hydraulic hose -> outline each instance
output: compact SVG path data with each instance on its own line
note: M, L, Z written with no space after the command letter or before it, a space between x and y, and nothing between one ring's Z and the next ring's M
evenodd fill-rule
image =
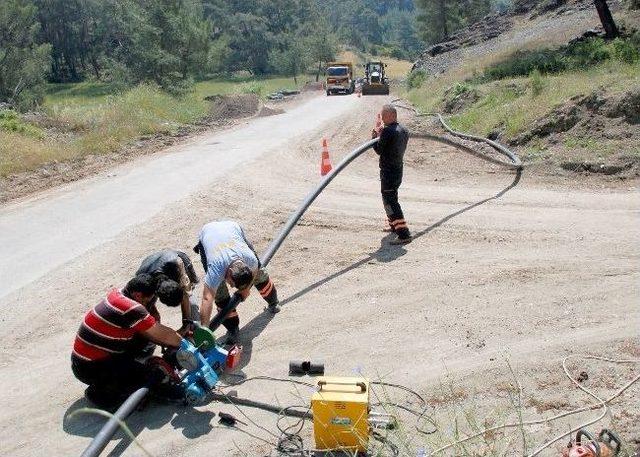
M379 139L373 139L359 146L341 160L332 171L323 178L316 188L310 192L300 206L291 216L260 258L261 265L266 267L274 255L308 208L335 177L354 160L372 147ZM97 457L104 449L118 428L118 420L124 420L137 406L145 397L149 391L148 387L143 387L132 394L121 406L114 415L103 427L83 453L81 457ZM519 158L505 147L488 139L457 132L449 128L440 115L437 116L445 129L455 136L476 141L483 141L508 157L512 163L507 163L481 153L445 137L427 134L414 134L410 137L431 140L446 144L494 163L521 170L522 166ZM217 329L232 310L238 306L241 301L239 293L235 293L231 298L228 304L216 314L209 326L211 330ZM229 400L227 396L214 394L213 399L241 404L279 412L271 405L240 399ZM300 412L290 411L286 415L295 415Z
M142 387L131 394L127 399L101 429L81 455L81 457L96 457L100 455L119 427L118 419L122 421L128 417L149 392L149 387Z
M271 404L256 401L237 397L231 397L227 395L213 392L208 395L212 400L235 405L251 407L260 409L278 414L306 419L312 419L313 415L310 411L300 411Z
M259 259L262 267L266 267L276 252L294 227L312 203L336 176L354 160L372 147L379 140L376 138L362 144L342 159L330 173L325 176L315 189L310 192L297 210L292 214L279 233ZM237 307L241 300L240 295L236 292L231 298L227 305L221 309L211 321L209 327L212 331L218 328L230 312Z

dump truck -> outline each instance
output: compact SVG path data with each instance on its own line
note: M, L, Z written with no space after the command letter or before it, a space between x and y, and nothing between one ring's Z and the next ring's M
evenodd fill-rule
M362 88L362 95L389 95L389 83L385 73L386 64L379 62L368 62L364 65L365 75L365 79Z
M327 96L337 93L341 93L350 94L354 92L355 88L355 84L353 72L353 64L350 62L329 62L326 71L325 89Z

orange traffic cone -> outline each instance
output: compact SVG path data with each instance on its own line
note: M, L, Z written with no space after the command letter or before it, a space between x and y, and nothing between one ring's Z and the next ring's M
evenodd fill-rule
M322 143L322 149L321 170L321 176L324 176L331 172L332 168L328 149L327 140L323 138Z

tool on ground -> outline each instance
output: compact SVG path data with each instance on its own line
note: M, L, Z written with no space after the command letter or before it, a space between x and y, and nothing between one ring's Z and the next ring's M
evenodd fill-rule
M293 360L289 362L289 374L292 375L324 375L324 363L319 361L309 361Z
M332 168L329 153L327 141L326 139L322 139L322 147L321 170L321 175L324 176L331 172Z
M607 429L603 429L598 436L597 441L586 429L581 429L576 433L575 440L571 440L562 454L562 457L613 457L619 455L621 448L621 441L615 433Z
M377 62L368 62L364 65L365 73L365 79L362 86L362 95L389 95L389 81L385 74L385 69L387 65L379 61Z
M194 345L184 343L175 355L181 367L187 371L182 374L180 385L184 388L186 403L192 405L200 404L207 398L207 394L215 388L221 372L235 368L240 359L243 347L235 345L227 349L217 345L212 331L205 327L197 327L194 331Z
M227 426L235 426L237 422L238 423L246 426L247 424L230 414L222 412L219 412L218 415L220 417L219 422Z
M312 396L311 402L313 414L314 437L316 446L319 450L328 451L340 450L354 452L366 452L370 433L369 414L369 381L361 377L320 377L317 383L317 390Z

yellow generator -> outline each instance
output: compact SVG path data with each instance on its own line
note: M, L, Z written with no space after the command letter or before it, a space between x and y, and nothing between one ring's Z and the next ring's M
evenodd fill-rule
M360 377L319 377L317 385L317 391L313 395L311 400L313 415L314 433L316 448L320 450L346 450L354 452L366 452L368 446L369 432L369 381Z

